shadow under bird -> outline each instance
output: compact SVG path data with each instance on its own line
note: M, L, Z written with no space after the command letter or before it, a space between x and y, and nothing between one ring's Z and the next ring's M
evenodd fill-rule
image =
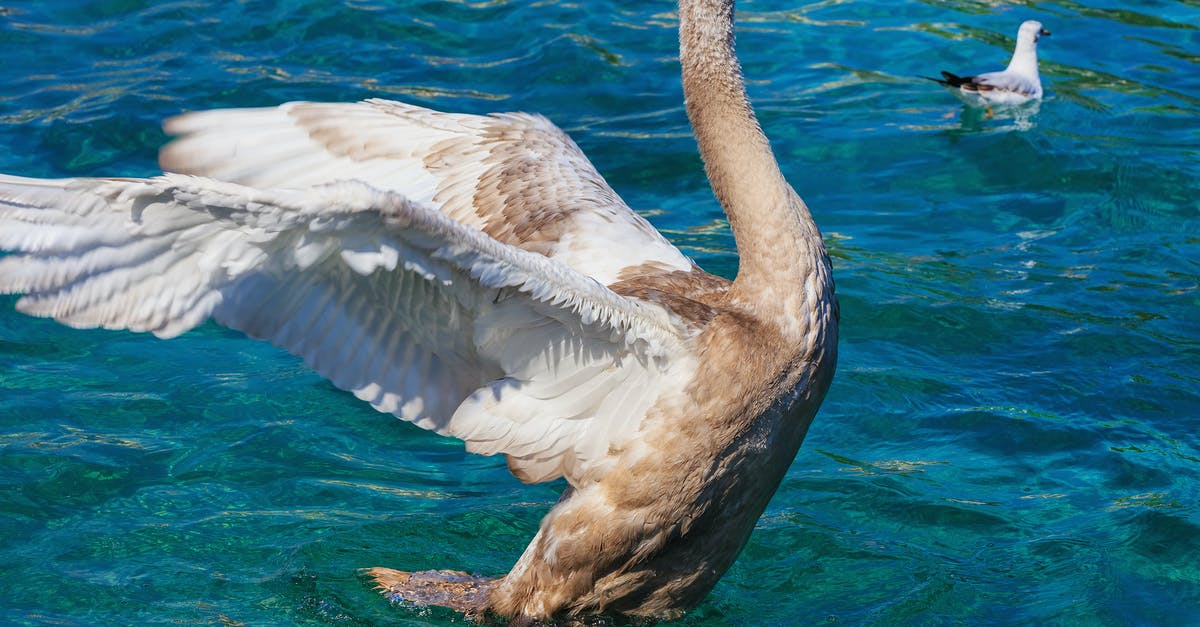
M942 79L922 77L947 87L968 105L983 107L1010 106L1019 105L1042 98L1043 92L1038 68L1037 45L1041 37L1051 35L1040 22L1031 20L1021 23L1014 51L1006 70L985 73L972 76L960 76L941 70Z
M686 108L713 191L727 213L741 261L734 281L705 273L621 200L568 137L543 117L520 113L473 115L444 113L386 100L338 104L295 102L272 108L197 112L170 119L165 129L178 137L160 152L163 175L147 179L113 178L45 180L0 175L0 248L0 292L22 294L17 309L73 326L147 331L169 339L210 320L292 351L327 379L386 413L464 442L470 452L505 455L510 472L526 483L565 477L568 486L508 575L492 579L450 571L406 572L377 567L366 571L389 597L522 623L601 614L671 620L699 603L734 561L794 457L834 375L838 316L829 256L809 210L785 180L748 101L733 45L733 0L682 0L679 4L680 55Z

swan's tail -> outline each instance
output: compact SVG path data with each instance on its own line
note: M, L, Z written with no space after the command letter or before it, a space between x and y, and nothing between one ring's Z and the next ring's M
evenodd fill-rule
M499 579L479 577L458 571L436 570L408 572L379 567L363 569L362 573L374 580L377 589L391 601L412 604L419 606L434 606L445 607L462 613L471 618L482 618L485 614L489 594Z

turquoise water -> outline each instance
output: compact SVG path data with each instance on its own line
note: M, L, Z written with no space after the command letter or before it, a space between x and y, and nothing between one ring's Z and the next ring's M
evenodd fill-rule
M1200 7L1193 1L924 2L895 0L801 4L762 0L741 5L740 50L751 94L790 181L809 202L831 245L842 308L841 370L807 441L741 558L686 624L1186 624L1200 617L1200 153ZM0 314L0 623L85 625L163 623L440 625L457 621L451 613L391 607L355 574L359 567L456 568L501 575L520 553L562 485L522 486L494 459L467 455L460 445L385 416L322 381L287 354L210 324L169 343L125 332L77 331L18 315L4 296ZM153 175L161 119L186 110L384 96L455 111L538 110L572 134L619 193L704 267L730 277L737 267L731 237L703 176L681 105L670 2L142 1L46 0L0 6L0 171L30 176ZM984 118L916 74L999 69L1022 19L1040 19L1054 34L1041 47L1047 99L1032 116Z

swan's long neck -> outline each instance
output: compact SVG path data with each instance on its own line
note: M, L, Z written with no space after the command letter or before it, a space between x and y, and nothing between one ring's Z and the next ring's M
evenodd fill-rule
M686 106L712 188L728 216L739 254L739 269L731 290L731 298L762 316L781 321L793 321L822 301L833 298L827 258L819 232L806 206L784 179L770 146L750 106L734 49L733 0L680 0L680 53Z

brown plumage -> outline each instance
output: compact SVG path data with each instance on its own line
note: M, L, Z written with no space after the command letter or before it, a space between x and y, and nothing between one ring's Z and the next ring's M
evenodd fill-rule
M681 396L655 406L643 421L642 441L655 455L634 455L594 484L570 489L542 523L541 530L511 573L495 583L480 610L519 620L604 613L668 619L699 603L736 557L796 452L831 379L835 360L837 309L827 257L818 232L804 204L786 184L750 108L732 50L732 2L684 0L681 4L681 52L688 109L713 188L729 215L742 263L733 283L698 270L665 272L654 267L628 268L620 281L609 286L618 293L662 304L693 327L698 368ZM390 582L386 568L372 572L386 591L405 597L407 587Z

